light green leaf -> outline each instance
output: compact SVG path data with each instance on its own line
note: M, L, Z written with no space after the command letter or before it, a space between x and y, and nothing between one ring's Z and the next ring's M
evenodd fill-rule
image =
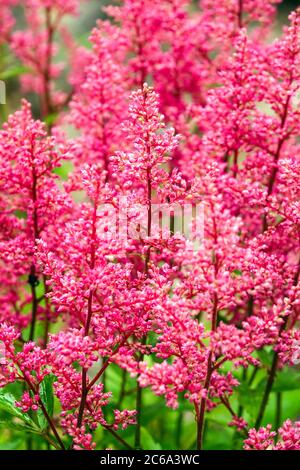
M20 449L23 443L23 439L21 438L17 438L19 439L11 439L7 442L3 443L0 444L0 450L8 451L11 450L15 450Z
M29 70L27 67L20 65L17 66L8 68L8 69L0 73L0 80L5 80L16 77L28 72Z
M260 349L262 350L258 350L257 353L258 357L262 364L266 365L267 367L271 367L271 366L273 359L273 352L265 349Z
M4 393L6 394L0 394L0 409L8 413L9 414L14 416L31 426L33 422L29 416L21 411L15 404L15 398L12 394L8 393Z
M300 372L296 370L290 368L286 368L281 371L279 371L275 380L272 388L272 392L282 392L295 390L300 389ZM257 389L261 391L265 389L266 384L266 380L265 378L258 384Z
M161 450L161 447L159 443L157 443L146 428L142 427L141 430L141 440L142 448L145 450Z
M243 384L239 386L237 390L238 394L238 401L241 406L249 413L252 418L255 418L259 405L261 401L261 391L260 391L256 389L251 389L247 384Z
M45 119L45 123L48 125L53 125L57 119L58 115L58 113L52 113L48 115L47 115Z
M53 382L57 379L53 374L48 374L44 379L40 385L40 397L50 417L52 417L54 408ZM41 409L38 412L38 419L39 425L43 430L47 428L48 422L45 417Z
M35 434L40 434L43 432L38 428L36 427L33 421L32 422L32 426L30 426L20 421L17 421L13 418L9 419L5 419L1 418L0 421L0 426L14 430L18 431L34 433Z

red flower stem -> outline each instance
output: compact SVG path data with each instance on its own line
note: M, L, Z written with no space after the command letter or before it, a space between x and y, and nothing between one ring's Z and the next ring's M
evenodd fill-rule
M141 429L142 407L142 396L143 392L141 388L137 378L136 393L136 401L137 421L135 433L135 449L141 449ZM152 188L151 171L151 167L149 164L146 171L147 191L147 238L151 237L152 227ZM144 271L145 279L149 278L148 277L149 271L149 266L151 250L151 246L149 246L146 253L145 260ZM146 145L146 153L149 158L149 161L151 161L151 156L150 137L147 131L147 133L145 141ZM141 341L142 345L145 345L147 340L147 335ZM146 104L147 94L143 92L145 106ZM143 359L143 353L142 351L139 358L140 363ZM148 121L148 117L146 112L145 120ZM143 83L141 83L141 87L143 87Z
M47 296L48 291L48 287L46 281L46 277L47 276L43 275L43 283L45 295L43 296L45 303L46 316L44 324L44 330L43 347L46 348L48 343L49 332L50 324L49 313L50 315L50 309L49 300Z
M110 363L111 361L111 359L119 350L125 343L129 337L130 337L133 332L134 331L130 331L123 339L119 344L116 349L112 352L111 356L107 359L99 371L87 387L87 392L91 391L90 390L97 381L102 375Z
M203 439L204 421L207 397L202 397L200 404L200 408L196 414L197 420L197 450L202 450L203 443ZM212 373L213 373L214 369L213 361L212 360L213 352L214 351L210 350L208 358L207 370L206 377L204 385L204 389L208 392ZM212 317L212 331L215 331L217 327L217 315L218 297L216 293L214 295L214 299Z
M131 446L123 439L111 428L109 426L103 425L104 429L105 429L109 432L125 447L130 450L133 450L132 446Z
M54 423L52 419L49 415L40 397L39 397L38 401L41 409L53 433L61 449L61 450L65 450L65 447L57 431ZM20 367L19 363L17 362L16 362L21 372L23 377L29 388L33 393L35 395L39 395L38 392L34 386Z
M278 162L283 145L287 137L281 137L278 141L276 150L274 156L274 165L270 177L268 184L267 193L268 197L272 194L274 187L278 170ZM288 116L288 111L291 95L288 95L286 101L284 105L283 114L281 118L280 129L283 130L285 126L286 120ZM265 232L268 227L266 213L263 219L263 232ZM292 78L291 81L292 83Z
M51 95L50 91L51 75L52 50L54 30L51 20L51 7L46 7L45 12L45 18L47 34L46 62L44 71L43 76L43 84L42 107L42 113L44 118L48 116L52 112Z
M86 402L88 392L87 383L87 369L83 367L82 370L82 385L81 398L79 407L77 423L77 427L81 427L83 419ZM91 242L91 250L90 269L93 270L95 266L96 254L96 233L97 213L98 205L96 201L95 201L93 213L92 225ZM92 315L93 295L93 289L90 289L88 301L88 309L87 316L84 329L84 336L88 336L91 322ZM99 194L99 184L97 194Z
M222 397L220 399L222 403L226 408L228 410L232 417L235 417L236 415L236 414L232 408L228 400ZM247 437L248 435L248 433L247 428L244 428L240 430L236 430L244 433Z
M243 16L243 0L239 0L238 5L238 28L241 29L243 28L243 20L242 22Z
M89 392L94 385L103 374L106 369L110 363L113 355L117 353L120 348L126 341L131 334L131 332L122 341L111 355L105 362L100 370L89 384L87 384L87 369L83 368L82 371L82 387L81 398L78 415L77 423L77 427L81 427L83 418L87 397Z
M136 394L136 400L137 422L135 436L135 448L140 450L141 446L141 426L142 404L142 397L143 391L139 384L137 379ZM147 198L148 202L147 219L147 236L151 238L152 212L152 195L151 172L151 168L147 167ZM148 277L149 264L150 260L151 247L149 246L146 253L144 273L146 278ZM143 361L144 356L142 351L139 358L139 362ZM147 336L142 339L142 345L145 345L147 340ZM150 148L147 143L147 150L149 156L150 154Z
M35 334L35 330L37 315L38 303L36 289L36 283L35 266L33 265L32 264L29 278L29 282L31 289L31 300L32 304L31 317L30 331L29 336L29 341L33 341L34 339Z
M39 228L37 208L37 199L38 201L37 186L38 180L34 160L34 143L32 140L31 145L31 150L30 154L31 158L31 171L32 181L31 196L33 207L33 212L32 216L33 220L33 229L34 245L36 245L36 241L39 237ZM38 282L36 275L36 269L33 263L30 269L29 279L29 283L31 287L32 305L32 309L31 316L32 314L31 323L29 337L29 342L34 340L36 320L37 318L38 301L37 296L36 289Z

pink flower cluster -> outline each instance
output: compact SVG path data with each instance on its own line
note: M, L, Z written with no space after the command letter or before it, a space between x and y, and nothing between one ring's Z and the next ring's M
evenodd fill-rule
M65 15L77 15L80 1L32 0L22 2L25 13L25 31L13 25L11 6L18 1L0 1L0 13L9 17L0 38L28 69L21 79L23 92L33 91L40 97L39 121L33 118L30 104L24 99L19 110L9 116L0 133L0 341L5 345L5 358L0 370L0 387L21 381L24 389L14 404L24 413L42 412L57 448L65 449L68 436L72 449L96 449L95 432L100 426L123 444L121 432L130 425L135 427L135 446L140 449L143 388L165 398L167 406L175 409L183 399L196 419L195 445L202 450L205 416L219 406L227 410L229 426L248 436L243 445L246 450L300 450L299 422L281 421L274 432L264 419L272 388L281 369L294 367L300 357L299 315L300 311L300 143L300 9L292 13L280 39L271 39L278 0L200 1L198 7L187 0L125 0L118 5L105 8L108 20L99 20L90 37L91 49L79 48L63 23ZM127 410L107 387L105 376L113 366L136 381L136 407ZM202 239L195 250L193 239L183 236L177 218L172 211L176 205L181 214L186 206L203 209ZM253 392L258 377L266 377L254 418L235 401L242 386ZM50 416L42 398L46 380L52 380L57 416ZM72 55L68 65L58 63L61 37ZM156 207L169 207L169 221L153 215ZM67 88L60 88L64 69L69 71ZM66 181L58 175L67 164L71 169ZM126 220L123 216L122 200L126 200Z
M271 431L271 425L266 426L268 427L260 428L257 432L254 428L249 431L249 438L245 440L245 444L244 448L247 450L299 450L300 440L300 422L292 423L289 419L283 423L282 427L278 431L279 441L275 445L274 440L277 432Z

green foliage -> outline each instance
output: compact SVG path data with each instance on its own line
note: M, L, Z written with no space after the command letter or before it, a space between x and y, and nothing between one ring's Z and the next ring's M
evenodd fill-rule
M155 439L145 427L142 427L141 430L141 438L142 448L145 450L159 450L161 449L161 445L157 442L156 443Z
M286 367L282 370L278 372L271 392L284 392L289 391L296 390L300 389L300 371ZM265 389L266 383L266 378L263 378L259 384L257 388L258 392L260 392Z
M0 394L0 409L3 410L9 414L19 419L25 423L31 425L32 421L28 416L28 415L22 412L15 404L16 401L14 396L10 393L2 393L4 394Z
M44 379L40 387L40 397L42 401L49 416L53 417L54 405L53 383L55 380L55 376L49 373ZM48 422L44 414L40 408L37 415L38 417L38 422L41 429L44 430L48 428Z
M16 401L14 396L10 393L4 393L0 395L0 408L3 412L0 417L0 426L15 431L20 431L26 433L40 434L41 430L35 423L28 414L22 412L15 404ZM2 450L4 448L1 446Z
M16 65L9 68L8 68L0 73L0 80L6 80L20 76L25 73L28 72L28 68L24 66L20 65Z

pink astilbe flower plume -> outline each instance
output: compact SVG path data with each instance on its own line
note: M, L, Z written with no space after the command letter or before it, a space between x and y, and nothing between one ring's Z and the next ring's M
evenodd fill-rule
M22 3L17 0L13 3L20 4L24 8L25 25L25 29L12 31L8 41L11 49L19 60L24 64L28 71L20 76L23 91L27 92L32 91L39 95L41 106L41 114L44 118L57 112L62 109L69 100L71 93L56 88L56 81L61 75L65 68L64 64L56 60L59 50L59 43L56 38L58 34L63 42L66 32L66 27L62 25L65 16L72 15L77 15L80 1L76 0L61 1L57 0L50 1L46 0L26 0ZM72 42L72 53L78 53ZM70 41L66 41L66 46L71 45Z
M6 308L10 304L10 315L16 318L20 315L20 320L24 325L30 318L21 317L23 308L32 300L25 290L27 280L34 291L41 278L34 259L34 255L38 240L43 238L53 240L51 245L55 245L52 235L55 230L56 224L64 220L72 205L71 201L58 189L57 178L53 170L60 166L62 159L67 158L68 154L67 146L56 143L55 137L48 137L43 123L32 118L30 105L25 100L21 109L11 116L1 132L1 140L0 157L1 163L0 178L2 213L1 217L4 223L1 227L1 277L3 281L1 288L6 300ZM46 316L50 314L47 305L43 306L36 303L32 313L35 318L39 315ZM17 291L22 296L17 298ZM25 280L19 277L25 275Z

